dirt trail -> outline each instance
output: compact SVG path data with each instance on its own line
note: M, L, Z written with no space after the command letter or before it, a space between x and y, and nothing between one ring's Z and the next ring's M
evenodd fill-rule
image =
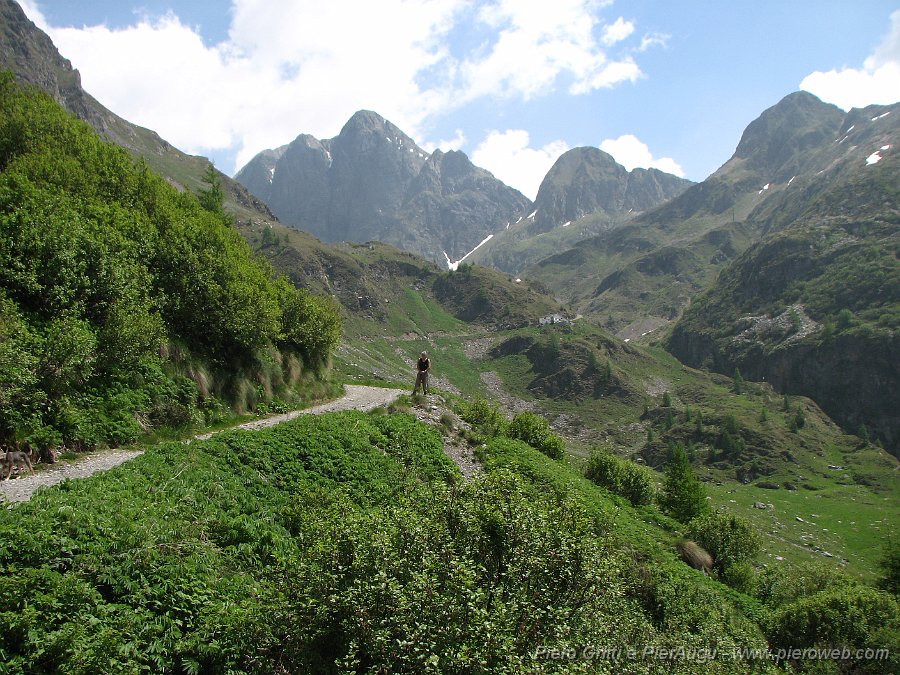
M12 503L27 501L38 488L58 484L65 480L89 477L95 473L112 468L142 454L141 450L111 450L95 452L74 462L57 464L38 472L26 474L15 479L0 482L0 500ZM345 394L342 398L306 409L273 416L239 425L233 428L256 430L269 427L294 419L300 415L355 410L365 411L388 405L397 399L402 392L396 389L355 385L345 385ZM192 440L204 440L210 438L214 433L196 435Z

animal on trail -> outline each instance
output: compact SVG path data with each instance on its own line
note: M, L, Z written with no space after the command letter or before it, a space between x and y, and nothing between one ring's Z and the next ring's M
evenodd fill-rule
M711 555L694 541L686 540L677 542L676 547L682 560L695 569L702 571L705 576L709 576L713 563L713 559Z
M0 473L5 469L6 474L4 480L9 480L14 466L18 469L27 468L28 471L34 473L31 448L26 443L27 451L20 449L17 444L15 449L11 450L7 449L4 458L0 464Z

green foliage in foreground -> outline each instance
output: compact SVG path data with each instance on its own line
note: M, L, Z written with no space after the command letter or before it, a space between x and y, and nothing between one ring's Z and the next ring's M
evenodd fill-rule
M0 441L27 440L42 447L59 443L81 446L132 441L146 427L180 426L209 411L211 393L230 403L242 397L248 382L263 389L256 398L272 398L271 388L294 378L301 365L312 370L324 363L340 337L340 317L332 303L296 289L255 256L221 211L220 194L202 194L208 210L190 193L181 193L119 148L103 142L87 125L74 119L46 95L19 88L8 73L0 78Z
M654 672L774 672L775 663L735 660L734 649L765 649L764 628L785 641L818 617L830 618L831 606L817 595L833 586L802 587L767 578L758 602L706 578L679 561L656 528L573 469L516 440L498 436L487 443L485 473L466 483L443 453L441 435L407 415L341 414L301 418L268 430L225 432L205 442L161 444L116 470L40 492L29 502L0 514L0 672L95 673L172 672L203 673L342 672L621 672L634 666ZM540 658L540 649L576 650L584 645L708 649L714 645L723 657L707 662L678 659L623 662ZM888 593L844 585L841 598L858 597L871 612L865 617L855 612L835 635L891 642L897 603ZM815 645L833 635L819 632Z
M679 570L647 570L605 526L606 520L571 493L543 489L532 474L498 464L480 479L461 485L436 433L407 415L346 414L304 418L261 432L227 432L201 443L161 445L114 471L37 494L28 504L0 513L0 659L9 672L337 672L344 669L389 672L517 672L543 666L550 670L592 670L592 664L535 662L534 651L540 645L624 644L761 645L757 628L725 607L720 596ZM557 464L522 443L503 438L507 450L539 463Z

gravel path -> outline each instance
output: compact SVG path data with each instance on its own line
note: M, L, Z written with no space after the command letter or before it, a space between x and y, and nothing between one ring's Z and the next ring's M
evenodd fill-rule
M143 453L139 450L109 450L96 452L76 461L57 464L40 471L24 475L12 480L0 481L0 501L5 500L11 503L27 501L38 488L58 484L65 480L89 477L99 471L108 470ZM397 399L402 392L394 389L356 385L345 385L345 397L310 408L273 416L239 425L234 428L255 430L273 426L305 414L317 414L349 410L367 411L382 406L388 405ZM215 434L211 433L194 436L195 440L205 440Z

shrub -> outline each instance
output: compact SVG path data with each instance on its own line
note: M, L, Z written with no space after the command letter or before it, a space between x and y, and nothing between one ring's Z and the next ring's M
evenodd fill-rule
M880 564L882 575L879 580L879 584L883 589L896 595L900 593L900 541L895 539L890 541L886 544Z
M561 438L553 433L546 419L531 412L525 411L515 416L509 425L508 433L509 437L525 442L553 459L561 459L564 454L564 444Z
M721 572L720 576L721 580L729 586L746 594L751 595L755 593L756 587L756 573L752 565L746 562L732 564L728 566Z
M481 434L490 438L505 434L509 423L496 404L491 403L479 397L471 403L462 405L461 415L464 420L476 427Z
M834 568L823 563L810 563L789 568L779 567L768 567L761 572L758 579L757 597L774 608L814 594L833 584L844 584L850 582L845 576Z
M900 609L896 600L886 592L856 584L831 587L790 603L775 611L769 625L769 639L774 649L847 648L853 652L873 648L885 648L890 652L889 661L853 661L854 672L898 672L900 665Z
M653 472L646 468L617 457L601 449L596 449L591 453L585 473L586 477L593 482L627 499L634 505L644 505L652 503L656 494Z
M689 522L687 530L687 534L713 555L716 568L724 577L729 569L750 562L760 550L761 544L760 536L748 520L720 511L702 514ZM731 574L735 578L745 573L733 568Z

